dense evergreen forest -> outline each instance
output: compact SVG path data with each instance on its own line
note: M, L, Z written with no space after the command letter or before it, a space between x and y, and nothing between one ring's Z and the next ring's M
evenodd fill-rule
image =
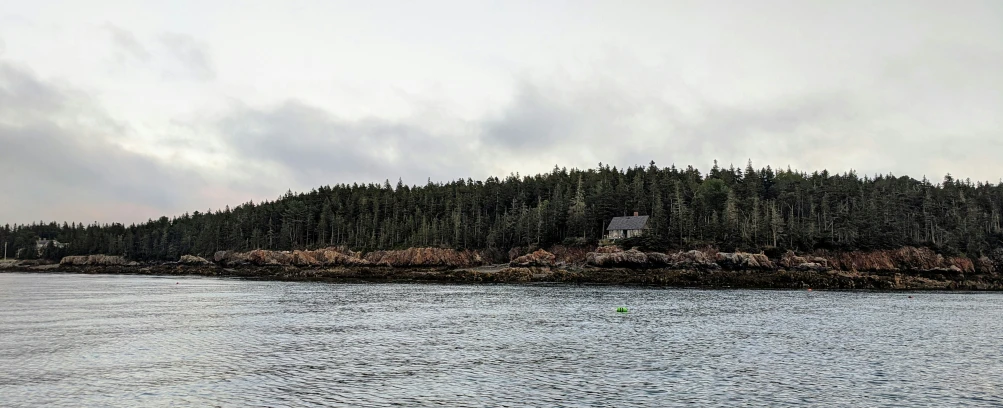
M660 168L652 164L622 170L602 164L589 170L554 168L551 173L528 176L489 177L486 181L460 180L416 186L382 184L325 186L300 195L289 192L274 201L243 204L233 208L165 217L134 225L96 225L45 223L2 227L0 237L18 257L58 259L64 255L101 254L123 255L134 260L176 260L183 254L210 256L217 250L292 249L343 246L363 250L434 246L473 249L497 248L505 251L516 246L595 245L612 217L638 212L650 216L651 231L641 244L656 249L692 248L711 245L723 250L798 250L829 249L852 250L888 249L909 245L930 247L944 254L979 256L1003 245L1000 216L1003 211L1003 186L954 180L949 174L939 183L889 175L862 177L851 171L841 174L753 168L751 162L743 169L713 167L706 175L694 168ZM62 249L51 245L38 252L35 243L40 237L70 244Z

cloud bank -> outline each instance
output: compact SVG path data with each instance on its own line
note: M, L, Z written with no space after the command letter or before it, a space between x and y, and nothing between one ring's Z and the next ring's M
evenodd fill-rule
M181 16L156 4L124 6L114 19L83 9L48 15L41 6L14 6L0 19L0 182L8 193L0 206L0 223L45 220L124 222L273 198L290 189L302 191L325 184L405 180L409 184L549 171L554 165L587 168L601 162L619 166L689 164L706 169L713 160L742 167L749 158L757 165L903 175L938 180L945 174L997 183L1003 174L1003 114L1003 8L996 2L898 2L827 5L765 1L752 8L722 3L582 3L572 12L556 3L484 11L437 4L412 11L419 19L379 10L397 10L402 4L377 4L367 8L319 3L305 10L279 4L233 11L210 5L198 16Z

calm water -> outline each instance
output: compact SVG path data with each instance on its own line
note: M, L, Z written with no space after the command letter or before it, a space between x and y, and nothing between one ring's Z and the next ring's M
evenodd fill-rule
M728 406L999 406L1003 398L1003 294L933 293L875 293L782 291L715 291L563 286L480 286L286 283L197 278L0 274L0 406L297 406L320 405L367 406L669 406L690 404ZM621 305L632 309L627 316L613 312Z

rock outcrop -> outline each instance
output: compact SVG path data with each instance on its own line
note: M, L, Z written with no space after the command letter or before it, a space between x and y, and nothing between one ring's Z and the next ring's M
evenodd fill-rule
M851 271L886 272L908 271L919 272L926 271L947 270L954 266L966 274L975 273L975 265L969 258L955 257L945 257L928 248L903 247L893 250L834 252L822 252L818 254L827 261L830 268L838 270Z
M60 261L60 265L67 266L121 266L129 264L122 256L96 255L88 255L86 256L66 256Z
M599 267L615 267L640 268L648 266L648 258L646 254L635 249L615 252L591 252L586 255L586 264Z
M798 271L811 271L822 272L828 270L828 268L820 263L812 262L804 262L806 263L801 263L793 267L792 269Z
M209 265L213 263L201 257L196 256L192 255L182 255L177 263L184 265Z
M601 247L599 251L587 253L586 264L591 266L609 268L615 267L624 268L665 268L707 270L721 269L714 261L703 252L695 250L667 254L656 252L649 252L645 253L634 249L624 251L616 247Z
M11 260L0 260L0 269L11 268L13 268L21 265L21 262L17 260L9 259Z
M230 267L248 265L250 261L247 253L243 253L234 251L217 251L213 257L213 261L221 265Z
M550 252L540 249L532 253L518 257L510 262L510 266L515 267L553 267L556 263L556 256Z
M672 263L672 267L682 269L709 270L719 269L720 267L714 261L714 260L705 253L697 250L689 250L691 251L679 252L671 254L670 257Z
M669 267L674 265L674 262L671 256L667 254L656 252L646 252L645 254L647 261L649 267Z
M302 251L298 250L292 252L290 261L292 265L301 267L322 266L366 266L372 264L363 258L358 257L357 253L337 249L329 248L311 251Z
M365 255L364 259L374 265L397 267L454 267L463 268L483 265L484 263L479 254L468 250L461 251L443 248L409 248L404 250L378 251L371 252Z
M593 251L591 247L568 246L562 245L558 245L551 248L549 251L555 255L557 265L584 265L586 262L586 257L588 253Z
M273 251L259 249L244 253L231 251L220 251L215 253L213 258L215 262L223 266L231 267L248 265L261 266L286 266L309 267L334 266L361 266L370 265L368 261L358 257L358 253L342 248L331 247L317 250Z
M976 270L980 273L991 275L995 275L997 270L994 262L990 258L986 256L981 256L975 264Z
M823 257L813 256L798 256L792 251L787 251L780 259L777 263L778 266L789 270L808 271L823 271L829 269L829 260Z
M248 254L248 258L251 264L262 266L286 266L292 264L292 253L287 251L274 251L257 249L249 252Z
M532 268L522 267L511 267L509 268L505 268L495 273L494 280L504 282L528 282L532 280L536 272Z
M715 258L717 264L723 268L729 270L771 270L775 269L775 265L763 254L755 254L740 252L731 253L719 252Z

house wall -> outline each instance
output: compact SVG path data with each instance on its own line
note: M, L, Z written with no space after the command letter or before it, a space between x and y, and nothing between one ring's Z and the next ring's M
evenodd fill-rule
M643 234L643 230L609 230L607 237L609 239L617 239L630 238L639 236Z

